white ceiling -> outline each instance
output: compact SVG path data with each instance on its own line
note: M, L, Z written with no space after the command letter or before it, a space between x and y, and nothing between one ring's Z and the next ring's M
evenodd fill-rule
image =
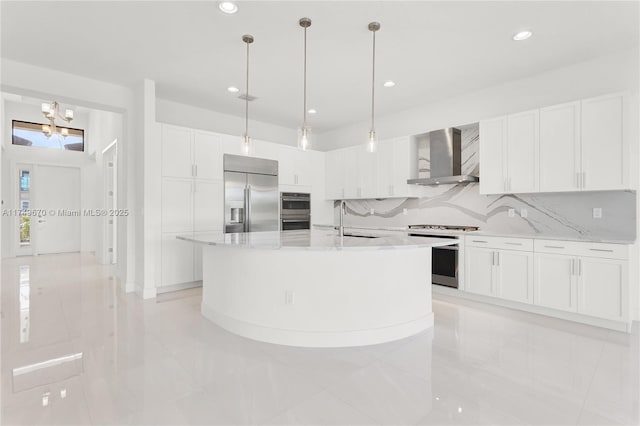
M1 1L1 57L129 86L145 78L155 79L160 97L240 116L244 115L244 103L225 90L231 84L244 90L245 46L240 37L248 32L256 37L251 49L251 94L260 98L250 105L250 118L292 128L299 126L302 118L302 31L297 20L305 15L314 21L308 32L308 103L319 111L310 122L317 133L369 118L370 106L371 34L366 27L371 20L382 22L377 37L377 115L388 114L637 46L639 35L638 2L520 1L377 1L242 1L237 15L224 15L217 10L217 1L143 1L111 2L89 1ZM510 36L522 28L533 29L534 37L518 44ZM390 78L398 84L393 88L382 88L382 82Z

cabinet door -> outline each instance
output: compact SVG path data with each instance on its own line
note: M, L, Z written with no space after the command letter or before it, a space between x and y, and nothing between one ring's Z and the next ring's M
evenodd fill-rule
M196 180L194 183L194 232L222 231L224 218L223 215L224 204L223 185L222 181L210 181Z
M490 296L494 295L494 250L467 246L465 249L465 272L466 276L465 283L465 290L471 292Z
M294 166L295 160L295 153L294 149L287 147L280 148L278 162L279 160L278 169L278 181L280 185L295 185L296 183Z
M294 149L293 161L294 181L296 185L306 185L304 186L312 185L312 157L311 152L307 151L303 151L299 149Z
M507 144L506 148L507 188L507 193L518 193L537 192L539 187L538 175L539 171L539 111L535 110L518 114L508 116L507 123Z
M162 125L162 176L175 177L192 177L192 149L193 131L190 129L167 125Z
M627 262L621 260L580 257L578 261L577 272L579 276L578 295L578 312L603 318L618 320L626 318L628 309Z
M533 297L533 252L527 252L504 250L499 250L497 254L496 262L497 266L497 296L501 298L524 303L532 303Z
M344 158L342 154L343 149L326 152L325 161L325 184L326 186L325 191L327 199L340 199L344 197Z
M418 165L417 144L409 137L403 137L393 141L393 147L392 182L391 195L397 197L408 196L412 195L412 190L416 186L407 184L407 180L413 178L417 178L418 174Z
M540 192L566 191L575 191L580 189L580 102L575 102L566 104L540 109Z
M164 233L162 237L162 250L161 257L162 261L161 270L161 285L166 286L190 282L194 281L194 243L176 239L177 233Z
M162 184L161 218L162 232L193 232L193 183L191 179L164 178Z
M507 126L507 121L506 117L501 117L489 120L484 120L480 122L479 161L481 165L480 174L480 194L500 194L505 193L506 180L505 169L505 150Z
M222 165L221 143L220 137L211 133L199 131L195 131L193 147L193 157L195 168L195 177L205 179L213 179L222 180L223 178Z
M394 195L394 172L395 159L394 152L395 150L393 141L385 141L379 143L376 155L376 196L381 198L384 197L390 197Z
M575 257L571 256L541 253L534 254L535 271L534 276L534 304L541 306L573 312L577 311L576 294L576 280L573 274Z
M582 111L581 128L583 184L585 190L603 190L624 189L628 186L627 178L628 168L625 160L628 155L623 130L623 109L624 97L620 95L613 95L582 101L581 106Z
M343 186L344 190L344 194L342 198L349 199L358 198L358 179L357 156L361 154L364 155L366 152L363 145L340 150L340 154L342 155L342 165L344 169L343 180L344 178Z
M356 196L359 198L374 198L376 193L377 183L375 176L375 171L377 159L377 153L370 153L363 149L361 151L357 151L356 157L357 171L357 179Z

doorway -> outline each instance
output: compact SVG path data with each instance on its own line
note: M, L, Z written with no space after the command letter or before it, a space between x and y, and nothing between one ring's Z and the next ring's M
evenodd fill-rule
M29 164L18 164L16 168L17 172L17 191L16 210L20 212L16 216L15 227L17 239L16 255L33 255L76 252L80 252L81 216L80 167L72 167Z
M103 150L103 187L104 203L105 209L109 212L114 213L118 213L117 175L118 177L117 152L117 139ZM102 217L103 223L102 227L104 237L102 241L103 264L113 264L117 263L117 239L118 219L120 216L116 214L110 214Z

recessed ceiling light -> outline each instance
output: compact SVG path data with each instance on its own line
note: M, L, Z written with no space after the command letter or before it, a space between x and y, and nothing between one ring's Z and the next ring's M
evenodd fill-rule
M219 8L223 13L228 14L234 14L238 11L238 7L234 2L228 1L223 1L219 3Z
M235 93L239 92L239 88L238 88L234 86L230 86L227 88L228 92Z
M309 109L308 112L310 114L315 114L318 112L314 109Z
M383 87L391 87L395 86L395 82L391 81L392 80L389 80L385 81L383 85L385 86Z
M529 30L525 30L518 32L515 34L512 37L514 41L522 41L527 39L531 37L533 33Z

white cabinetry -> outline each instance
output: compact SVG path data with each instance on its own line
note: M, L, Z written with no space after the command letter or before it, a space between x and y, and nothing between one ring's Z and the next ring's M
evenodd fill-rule
M212 133L164 124L162 128L162 148L161 235L161 278L158 287L162 287L191 282L200 279L199 262L196 255L197 247L192 243L176 239L177 235L195 232L221 231L223 223L223 195L221 141L219 136Z
M479 125L480 137L479 153L480 157L481 176L479 190L481 194L500 194L506 192L505 151L507 128L507 121L506 117L500 117L493 119L481 121Z
M626 320L628 316L628 247L621 245L544 240L536 240L534 302L537 305L613 320Z
M580 102L574 102L540 109L540 192L566 191L575 191L580 189Z
M507 116L506 160L506 182L507 192L512 193L525 193L538 191L539 151L539 111L535 110Z
M614 94L548 107L542 109L480 121L480 160L481 166L480 193L486 194L577 191L582 190L612 190L629 189L629 150L626 132L625 118L628 113L627 96L623 94Z
M362 199L400 197L409 197L414 195L415 185L407 185L406 180L417 177L417 144L410 136L397 139L379 142L377 153L368 153L364 145L360 145L328 152L326 156L326 195L328 199Z
M588 190L603 190L628 189L628 169L627 165L628 151L624 129L624 111L625 95L617 94L585 100L581 103L582 117L581 121L582 173L582 188Z
M303 151L297 148L282 146L279 150L279 185L302 185L309 186L312 182L312 153L309 151Z
M532 299L533 269L533 256L531 240L511 238L485 237L477 238L468 236L465 248L465 290L474 293L525 303L531 303Z
M516 193L536 192L538 188L538 176L539 114L538 110L480 121L480 156L481 168L480 193L485 194Z

